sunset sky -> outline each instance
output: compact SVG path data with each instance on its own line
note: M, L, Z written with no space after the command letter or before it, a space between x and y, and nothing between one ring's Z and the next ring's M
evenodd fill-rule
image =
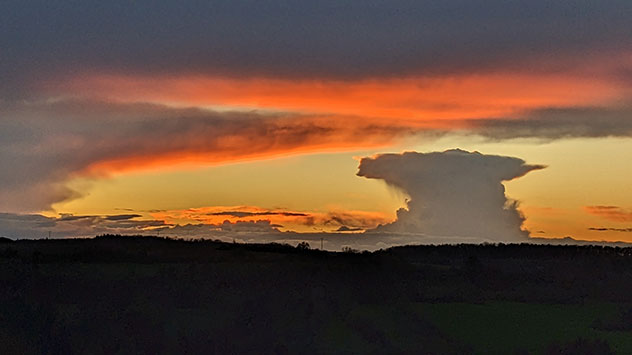
M328 240L332 249L346 244L369 248L411 243L435 242L528 241L530 237L632 242L632 3L628 1L311 1L9 1L0 13L0 236L27 238L92 236L101 233L142 234L264 241Z

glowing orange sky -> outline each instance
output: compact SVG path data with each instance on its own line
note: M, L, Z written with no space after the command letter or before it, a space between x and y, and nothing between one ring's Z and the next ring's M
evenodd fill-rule
M268 137L237 134L223 137L217 145L134 152L93 162L80 173L89 175L123 176L127 173L145 170L166 171L321 152L339 152L372 149L386 150L399 144L402 138L427 129L447 131L468 129L478 119L501 119L524 118L529 111L552 107L580 107L618 104L626 95L625 87L605 76L564 74L530 75L511 73L430 78L377 79L354 81L324 80L289 80L258 78L242 79L196 76L170 77L114 76L104 74L82 75L60 83L54 90L73 97L83 97L127 103L146 102L176 107L193 107L221 111L240 111L257 110L274 118L281 127L305 127L310 132L299 139L277 140ZM333 232L342 225L366 229L392 221L393 217L382 211L368 211L306 212L310 217L278 214L243 216L212 215L229 209L258 213L269 210L261 207L247 205L234 207L216 206L175 209L152 213L150 217L170 223L193 223L218 224L226 220L231 222L267 220L282 226L281 230ZM535 216L536 220L527 219L526 225L538 236L545 225L548 231L558 230L554 226L560 222L532 204L523 209L527 215ZM331 222L336 214L344 214L352 224ZM581 235L586 228L575 225L568 228L571 233ZM595 214L600 212L586 208L587 212Z
M86 95L129 102L135 101L165 103L171 105L257 109L261 109L395 119L399 124L424 125L439 119L456 119L501 117L536 108L555 106L589 105L607 103L621 98L622 87L608 78L562 74L538 76L508 73L455 76L440 78L377 79L356 81L256 79L236 79L209 77L131 77L102 75L80 76L61 84L55 89L78 95Z
M599 76L583 76L564 74L538 76L512 73L454 76L439 78L376 79L355 81L317 80L242 79L196 76L170 77L117 76L101 74L81 75L58 83L48 88L68 95L126 102L148 102L178 106L192 106L221 110L268 110L286 113L288 126L314 123L329 130L327 134L316 133L295 144L272 144L258 141L260 137L224 136L221 148L146 152L138 153L130 152L126 155L93 162L85 171L94 174L106 174L151 168L168 168L207 165L233 161L255 160L301 153L344 151L388 146L397 140L398 134L387 131L394 127L417 129L439 129L447 131L466 128L466 120L484 118L511 118L533 109L548 107L571 107L577 105L597 105L618 101L622 95L622 86ZM376 128L372 133L368 127Z

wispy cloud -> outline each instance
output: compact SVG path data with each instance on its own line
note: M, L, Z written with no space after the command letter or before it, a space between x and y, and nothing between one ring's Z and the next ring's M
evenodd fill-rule
M275 216L298 217L305 217L310 216L305 213L295 212L273 211L252 212L242 211L222 211L220 212L212 212L207 214L210 216L225 216L241 218L245 217L266 216Z
M632 232L632 227L628 228L623 228L605 227L591 227L587 229L591 231L604 232Z
M93 101L56 101L50 102L0 104L0 135L2 139L0 181L0 211L37 211L46 209L53 203L78 197L78 193L69 189L65 184L73 176L105 176L117 172L158 167L163 169L186 166L197 166L310 152L355 149L359 147L373 147L390 144L395 139L411 132L409 127L379 125L359 120L350 125L330 117L320 117L291 114L268 114L253 112L216 112L192 108L180 109L148 104L122 104Z
M168 102L174 105L185 106L238 107L246 109L261 109L325 115L354 116L380 121L389 120L392 124L402 120L409 126L428 127L441 127L442 120L449 120L447 127L453 128L459 125L460 119L505 117L545 107L567 107L608 104L624 95L623 85L608 77L575 73L561 73L551 74L501 72L474 75L465 73L446 77L423 77L417 76L346 81L336 80L296 80L273 78L230 78L199 76L119 76L93 74L89 76L81 75L58 81L55 86L49 86L49 95L59 94L127 102Z
M474 120L464 122L468 130L495 140L518 138L536 138L546 140L581 137L632 137L632 107L628 105L613 105L606 107L565 107L543 108L528 111L518 115L516 117Z
M632 222L632 211L618 206L602 206L585 206L584 208L587 213L601 217L612 221L621 222Z

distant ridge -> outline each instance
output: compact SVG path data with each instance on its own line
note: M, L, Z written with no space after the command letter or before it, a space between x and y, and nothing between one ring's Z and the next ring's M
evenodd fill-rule
M593 245L615 247L632 247L632 243L621 241L595 241L579 240L568 236L564 238L549 238L531 237L530 243L540 244L559 245Z

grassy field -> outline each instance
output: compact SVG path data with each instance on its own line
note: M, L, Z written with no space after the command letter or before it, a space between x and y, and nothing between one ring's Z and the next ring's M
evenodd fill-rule
M494 353L501 354L517 351L525 351L529 353L543 353L549 344L557 342L565 343L580 338L606 340L614 351L621 354L632 354L632 332L599 331L591 327L598 319L613 318L617 315L619 307L614 304L563 305L557 304L532 304L509 302L494 302L480 305L460 303L438 304L417 304L413 306L415 311L427 317L441 330L455 339L471 346L475 353L484 354Z
M352 310L343 321L332 322L320 340L326 349L351 352L374 353L386 348L395 353L406 353L410 348L429 353L453 353L457 352L479 354L542 354L547 352L552 344L567 344L582 338L588 340L605 340L613 351L619 354L632 354L632 331L605 331L592 328L596 321L616 317L621 305L604 303L579 305L551 304L533 304L514 302L490 302L483 304L451 303L417 303L394 305L363 305Z

